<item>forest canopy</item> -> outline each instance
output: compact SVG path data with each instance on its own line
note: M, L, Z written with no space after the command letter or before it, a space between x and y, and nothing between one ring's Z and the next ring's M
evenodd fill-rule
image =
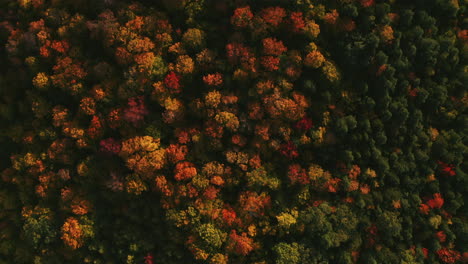
M467 173L468 113L468 1L462 0L149 0L0 0L0 264L123 263L165 264L192 263L225 264L365 264L468 263Z

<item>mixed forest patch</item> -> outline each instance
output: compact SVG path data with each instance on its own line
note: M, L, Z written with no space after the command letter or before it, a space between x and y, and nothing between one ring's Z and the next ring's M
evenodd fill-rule
M0 0L0 264L118 263L173 264L179 263L238 264L363 264L468 263L467 179L468 91L468 2L464 0L111 0Z

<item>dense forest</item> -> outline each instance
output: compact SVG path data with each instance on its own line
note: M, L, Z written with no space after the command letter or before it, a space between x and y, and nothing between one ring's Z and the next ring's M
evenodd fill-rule
M0 264L55 264L72 263L177 264L181 263L234 264L438 264L468 263L468 164L464 161L468 151L468 0L135 0L0 0Z

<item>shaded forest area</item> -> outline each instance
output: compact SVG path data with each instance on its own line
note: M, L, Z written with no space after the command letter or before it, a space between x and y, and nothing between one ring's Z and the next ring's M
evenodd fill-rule
M468 83L468 24L466 0L147 0L134 1L104 0L0 0L0 264L118 263L171 264L181 263L324 264L363 264L468 263L467 179Z

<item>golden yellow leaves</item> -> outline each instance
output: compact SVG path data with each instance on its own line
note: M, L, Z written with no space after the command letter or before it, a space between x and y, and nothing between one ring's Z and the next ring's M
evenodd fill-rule
M298 211L294 209L289 212L284 212L276 216L276 217L278 221L278 225L281 227L288 228L292 225L296 224L298 216Z
M307 36L312 39L314 39L318 36L320 32L320 28L318 24L316 24L314 20L310 20L306 22L306 25L303 30L306 35Z
M236 131L238 129L239 125L239 120L235 114L228 112L224 111L219 113L215 116L215 121L232 131Z
M147 187L138 175L135 175L131 174L126 177L126 191L129 193L139 195L143 192L147 190Z
M50 81L49 82L49 78L46 73L41 72L36 75L33 80L33 84L37 89L41 90L45 90L48 86Z
M160 148L160 139L156 139L150 136L139 136L127 140L122 143L122 148L119 154L126 162L127 167L133 170L137 173L143 175L147 175L152 174L155 170L159 170L164 166L166 162L165 155L165 150Z
M220 92L216 90L212 91L210 91L205 97L205 103L208 107L217 108L218 106L221 102L221 98L222 96Z
M175 71L182 75L193 73L195 65L194 62L190 56L186 55L182 55L177 58L175 67Z
M315 43L311 42L306 49L308 52L304 59L304 65L316 69L321 68L322 72L329 81L334 82L340 80L340 75L334 63L326 59L320 51Z
M312 181L316 181L321 178L329 179L331 176L329 172L325 172L319 165L313 164L309 167L308 173L309 177Z
M323 66L322 69L323 72L328 80L332 82L338 81L340 79L340 75L336 67L333 63L329 61L325 61Z
M136 152L150 152L154 151L158 149L160 145L160 139L156 139L150 136L139 136L137 137L131 138L127 140L122 143L122 149L120 153L120 155L125 157L135 153Z

